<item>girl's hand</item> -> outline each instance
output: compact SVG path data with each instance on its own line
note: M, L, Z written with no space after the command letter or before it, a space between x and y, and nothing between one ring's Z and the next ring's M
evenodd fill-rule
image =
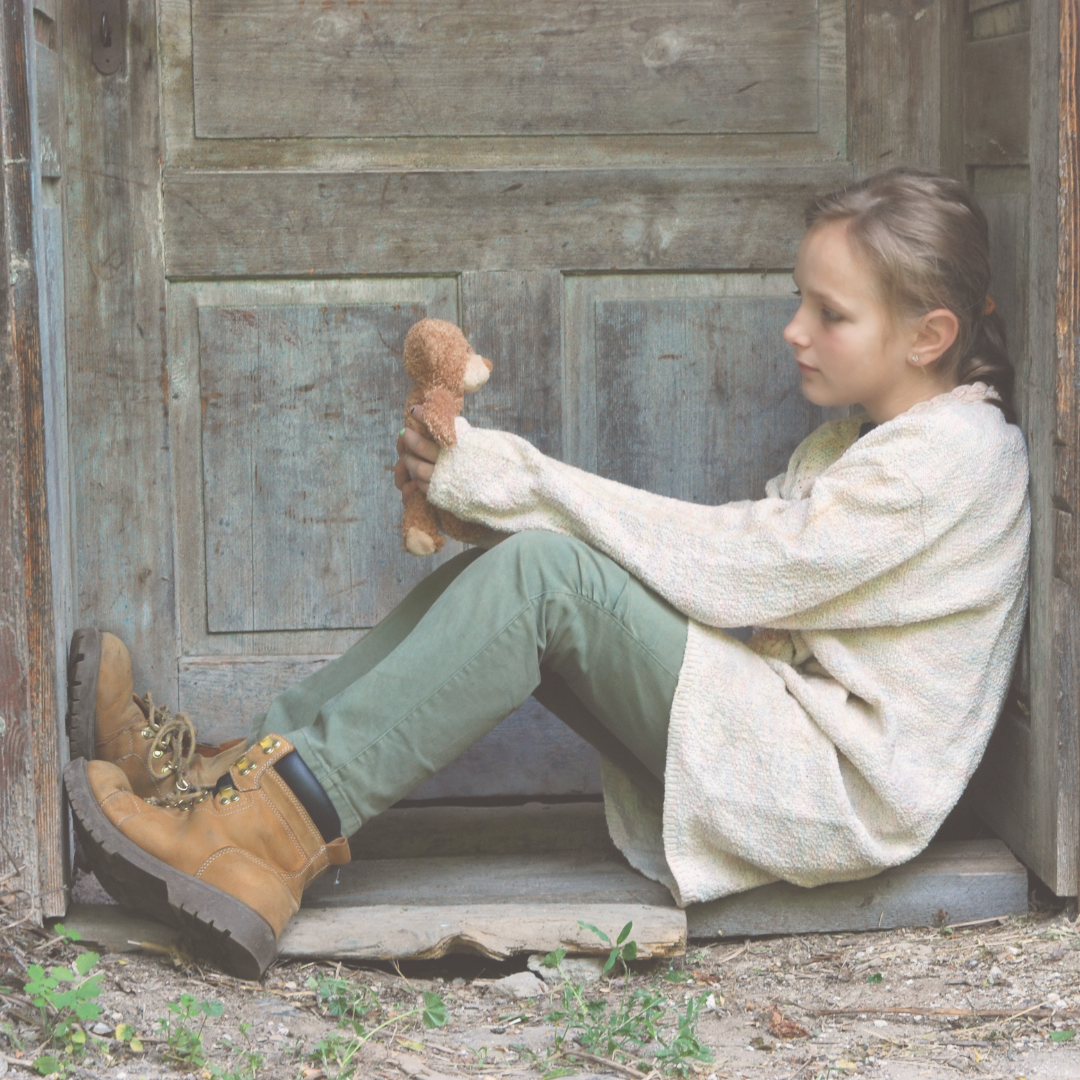
M395 486L401 491L403 500L412 492L418 490L426 494L440 448L435 442L410 429L406 429L398 437L397 444L398 460L394 469ZM413 415L418 421L423 421L423 407L418 405L413 408Z

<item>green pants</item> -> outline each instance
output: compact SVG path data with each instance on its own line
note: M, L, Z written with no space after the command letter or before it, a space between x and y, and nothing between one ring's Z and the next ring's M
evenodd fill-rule
M532 694L600 752L645 782L663 781L668 719L686 643L687 619L610 559L577 540L545 531L515 534L489 551L470 550L452 559L428 576L383 620L347 652L274 700L268 712L256 719L255 735L285 734L325 788L339 814L345 836L413 790L499 724Z

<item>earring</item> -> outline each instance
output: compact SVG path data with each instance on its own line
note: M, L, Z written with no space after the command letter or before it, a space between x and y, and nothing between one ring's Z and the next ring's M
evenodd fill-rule
M912 365L917 366L920 364L920 359L917 353L914 353L910 355L909 361Z

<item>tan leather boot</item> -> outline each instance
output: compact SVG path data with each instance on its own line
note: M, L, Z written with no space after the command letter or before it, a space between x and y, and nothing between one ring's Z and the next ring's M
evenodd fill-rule
M178 925L197 952L241 978L256 979L277 956L277 938L298 908L304 887L331 866L349 862L349 842L342 836L327 844L302 804L273 766L294 749L284 737L270 736L252 745L206 798L185 810L152 805L136 796L124 771L104 761L73 760L65 770L65 782L78 836L99 881L117 901Z
M130 654L122 641L113 634L93 628L82 628L73 633L68 662L68 731L72 758L100 759L118 765L128 778L136 796L169 802L188 798L216 782L243 751L244 739L236 739L215 747L197 744L195 727L184 714L171 715L168 709L156 707L149 693L143 698L134 694Z

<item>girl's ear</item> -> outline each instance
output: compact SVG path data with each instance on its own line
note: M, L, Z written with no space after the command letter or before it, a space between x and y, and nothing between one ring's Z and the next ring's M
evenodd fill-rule
M940 308L927 313L918 323L912 345L912 353L919 356L920 366L931 364L940 358L956 341L960 329L958 317L950 309Z

